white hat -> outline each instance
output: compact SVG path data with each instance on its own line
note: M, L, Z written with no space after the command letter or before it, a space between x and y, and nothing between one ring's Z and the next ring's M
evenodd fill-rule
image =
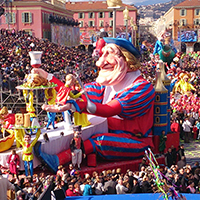
M101 27L100 32L105 32L105 30L106 29L102 28Z
M41 57L43 52L41 51L31 51L30 50L29 55L31 59L31 65L40 64L41 64Z

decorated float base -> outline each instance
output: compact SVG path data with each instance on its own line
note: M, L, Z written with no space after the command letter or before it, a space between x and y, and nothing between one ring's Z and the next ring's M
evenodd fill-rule
M103 195L87 196L83 196L82 195L81 200L91 200L89 199L96 200L114 200L119 198L125 200L133 200L131 199L138 200L162 200L164 199L162 195L163 194L157 193L152 193L148 194L132 194L118 195ZM200 198L200 194L181 194L186 197L187 200L199 200ZM77 197L67 197L66 200L73 200L78 199ZM173 198L169 198L169 200L171 199Z
M42 152L52 155L58 154L59 153L67 149L69 149L71 140L73 137L73 131L66 127L66 123L64 122L60 122L55 125L59 128L53 130L52 126L49 126L50 130L41 129L41 134L38 140L39 141L41 142L41 148ZM92 124L90 126L84 127L82 129L82 137L84 141L88 139L94 133L101 133L108 132L107 121L107 119L99 117L93 116L88 116L88 118L91 123ZM15 140L12 146L9 150L4 151L0 153L0 163L3 167L7 167L6 164L7 161L12 149L15 149L17 154L20 156L20 166L19 170L24 170L24 168L22 158L22 153L23 153L21 148L16 148ZM38 157L34 156L33 165L34 163L34 169L42 163L36 158ZM45 142L44 138L43 137L43 133L47 133L49 140L49 142ZM35 135L34 134L31 138L32 141L35 137ZM60 132L61 134L62 131L65 135L61 136Z

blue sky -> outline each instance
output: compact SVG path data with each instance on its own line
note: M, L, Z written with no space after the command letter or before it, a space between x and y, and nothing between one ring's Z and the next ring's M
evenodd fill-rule
M123 3L128 4L132 4L139 5L143 4L146 5L160 3L168 2L171 0L150 0L152 1L146 0L123 0Z
M169 2L171 0L150 0L152 1L146 0L122 0L123 3L128 4L135 4L136 6L139 5L147 5L159 3ZM66 2L69 1L73 2L74 1L90 1L88 0L66 0ZM89 0L92 1L96 1L94 0Z

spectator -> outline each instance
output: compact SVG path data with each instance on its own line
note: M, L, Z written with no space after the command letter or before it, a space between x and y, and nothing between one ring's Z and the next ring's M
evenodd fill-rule
M132 193L141 193L141 189L139 183L138 184L138 179L137 178L133 178L133 182Z
M0 194L1 194L0 196L0 200L6 200L7 198L7 190L15 190L15 186L8 181L8 179L3 177L2 174L1 169L0 172Z
M117 194L126 194L127 190L128 192L128 188L127 188L123 185L123 181L121 178L119 181L118 179L118 184L116 186L116 190Z
M116 187L117 183L112 179L115 179L115 177L111 176L113 177L109 177L108 179L109 180L105 182L104 187L105 194L116 194Z
M165 163L167 167L168 165L169 169L173 164L173 160L172 149L170 148L169 147L168 151L165 156Z
M181 144L179 147L177 154L178 154L178 160L181 160L181 157L186 155L185 154L184 144Z
M193 127L190 121L189 122L189 118L186 118L182 125L184 133L184 141L185 143L189 143L190 134L191 132L191 128Z
M68 188L65 193L66 198L68 196L76 196L76 194L74 192L74 187L72 183L71 182L68 186Z
M87 196L92 195L92 186L91 188L92 183L91 179L88 179L86 182L83 192L83 196Z
M185 156L183 156L180 158L182 159L177 162L178 169L184 168L186 166L186 162L185 159L186 161Z

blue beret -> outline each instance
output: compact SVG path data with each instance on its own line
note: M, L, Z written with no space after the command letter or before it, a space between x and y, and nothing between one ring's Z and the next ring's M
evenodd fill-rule
M137 58L141 57L141 55L139 51L135 48L131 42L127 40L122 38L117 38L105 37L103 38L105 42L109 44L110 43L112 43L124 48L125 49L131 53Z

